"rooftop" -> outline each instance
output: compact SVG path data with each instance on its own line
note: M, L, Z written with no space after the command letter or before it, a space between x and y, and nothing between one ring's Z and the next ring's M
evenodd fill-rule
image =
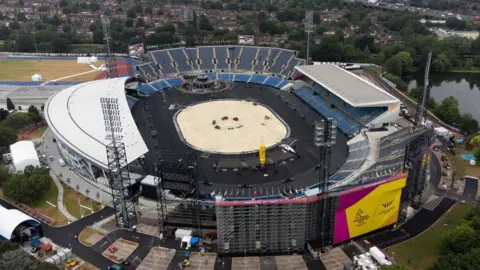
M101 98L113 98L118 100L118 117L121 127L116 126L115 134L116 140L124 143L128 162L132 162L144 154L148 151L147 147L140 134L129 109L125 94L125 82L127 78L117 78L113 79L99 80L84 83L69 87L57 93L50 98L46 104L45 109L45 117L49 126L55 135L70 148L100 167L107 168L108 164L106 152L105 148L111 141L109 137L110 133L106 131L106 122L103 116L105 104L101 103ZM119 124L115 120L113 124Z
M399 100L374 84L350 72L332 64L322 64L318 65L298 66L294 67L300 72L308 77L349 104L354 107L365 107L386 106L398 104Z

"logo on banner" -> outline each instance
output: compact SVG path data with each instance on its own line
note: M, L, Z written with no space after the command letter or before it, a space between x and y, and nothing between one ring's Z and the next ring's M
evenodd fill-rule
M356 214L354 221L353 221L357 227L361 227L361 226L365 225L369 218L369 215L364 213L362 209L359 209Z
M381 204L383 208L382 207L382 211L379 212L379 215L385 215L387 214L395 209L395 205L393 204L395 200L391 200Z
M385 208L387 208L393 204L394 200L390 200L392 201L389 201L385 203L384 203L381 205Z

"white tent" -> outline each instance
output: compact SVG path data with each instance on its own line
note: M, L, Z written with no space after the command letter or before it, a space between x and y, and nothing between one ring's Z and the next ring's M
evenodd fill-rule
M2 222L0 222L0 236L8 240L10 240L16 227L23 222L28 221L32 221L36 223L40 223L37 220L18 210L14 209L9 210L1 206L0 207L0 217L2 217Z
M442 127L438 127L434 129L434 131L435 135L440 136L442 136L446 138L448 136L449 132L446 128Z
M39 82L44 80L42 75L38 74L34 74L33 76L32 74L31 80L34 82Z
M40 166L39 158L35 149L34 143L31 141L20 141L16 143L11 145L10 146L10 150L12 157L13 164L17 172L23 172L26 166L32 165L33 166Z

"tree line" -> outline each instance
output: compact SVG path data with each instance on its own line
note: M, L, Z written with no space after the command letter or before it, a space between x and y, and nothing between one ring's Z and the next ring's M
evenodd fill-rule
M26 167L23 173L17 174L11 174L6 166L0 166L0 185L5 196L15 202L30 205L40 202L42 198L46 195L50 188L52 180L48 168L41 168L30 166Z
M4 149L8 147L16 142L20 131L28 126L35 125L41 122L42 118L39 109L32 105L28 108L28 113L20 112L14 112L10 115L9 111L13 111L16 109L13 103L10 98L7 98L7 109L0 108L0 149Z

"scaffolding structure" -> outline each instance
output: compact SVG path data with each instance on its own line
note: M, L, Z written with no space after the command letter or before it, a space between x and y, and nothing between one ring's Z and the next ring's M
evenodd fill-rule
M318 196L313 198L308 198L285 200L247 201L225 201L216 203L218 246L218 252L222 254L256 254L282 252L299 252L304 250L306 242L315 240L317 236L318 215L317 211L320 201Z
M109 184L111 188L111 192L115 213L116 226L121 227L130 227L137 223L137 219L136 204L138 200L138 194L133 189L129 190L128 188L131 184L125 147L124 143L121 140L122 136L116 134L122 133L123 129L118 104L118 98L105 97L101 99L102 111L104 115L105 129L107 133L106 138L112 141L106 147L108 166Z

